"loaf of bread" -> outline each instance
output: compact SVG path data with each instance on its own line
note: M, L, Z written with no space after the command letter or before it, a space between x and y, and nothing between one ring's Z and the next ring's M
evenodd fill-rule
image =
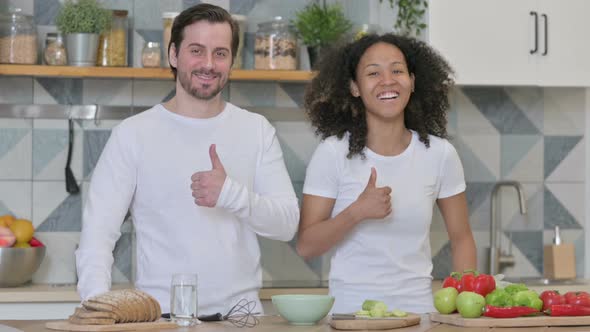
M101 325L121 323L148 322L152 322L158 320L161 315L161 309L157 300L148 294L139 290L133 289L123 289L110 291L90 298L82 302L82 308L76 308L74 314L69 317L69 321L74 324L91 325Z

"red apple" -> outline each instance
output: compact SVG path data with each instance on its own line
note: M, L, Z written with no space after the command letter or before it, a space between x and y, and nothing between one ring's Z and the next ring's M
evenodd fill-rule
M16 242L16 238L12 231L7 227L0 227L0 248L3 248L10 247Z

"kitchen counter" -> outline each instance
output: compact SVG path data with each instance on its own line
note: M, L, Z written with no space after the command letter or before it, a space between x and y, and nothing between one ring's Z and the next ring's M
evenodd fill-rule
M31 302L79 302L80 300L74 284L26 284L22 286L10 288L0 288L0 303ZM327 283L318 281L282 281L280 282L265 282L259 293L261 300L270 300L272 295L297 293L298 294L327 294ZM114 284L111 289L118 289L131 288L132 284Z
M249 329L238 328L233 326L227 322L204 323L195 327L172 329L165 331L174 331L223 332L243 331L260 332L323 332L340 331L331 328L327 323L326 319L314 326L293 326L286 323L281 317L275 316L262 316L260 319L260 324L253 328ZM536 332L541 330L547 332L567 332L582 331L585 327L548 327L544 328L534 327L504 328L464 328L432 322L424 315L421 323L415 326L397 329L394 331L401 332L454 332L458 331L471 332L495 331L512 332ZM0 330L4 331L2 324L19 329L25 332L56 332L45 328L45 321L22 320L24 321L0 321Z

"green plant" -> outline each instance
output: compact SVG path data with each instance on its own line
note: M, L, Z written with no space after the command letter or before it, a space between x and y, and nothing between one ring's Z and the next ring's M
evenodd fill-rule
M100 33L109 27L112 15L110 10L105 9L95 0L79 0L75 2L72 0L66 0L56 18L56 25L61 32L66 34L71 33Z
M321 5L315 2L307 6L302 10L296 13L296 17L293 22L299 36L308 47L325 46L338 40L347 32L351 29L352 24L345 16L343 12L342 7L337 4L327 6L325 2Z
M418 36L427 25L422 20L425 12L428 7L428 0L388 0L391 8L397 7L398 9L397 17L394 25L395 31L403 35L411 35ZM384 0L380 0L381 4Z

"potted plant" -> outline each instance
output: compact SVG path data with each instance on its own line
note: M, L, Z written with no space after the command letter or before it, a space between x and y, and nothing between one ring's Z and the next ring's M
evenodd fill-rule
M66 37L66 44L68 60L68 65L79 66L94 66L96 62L96 58L98 46L99 34L110 26L111 15L111 11L105 9L95 0L66 0L59 12L56 18L56 23L57 27Z
M325 0L321 5L315 2L307 6L302 10L296 13L296 17L293 22L298 35L303 41L308 48L310 63L312 67L319 56L321 48L333 43L337 41L344 36L351 29L352 24L345 16L341 6L337 4L327 5Z
M418 37L422 30L427 26L423 21L423 17L428 6L428 0L388 0L391 8L397 7L397 16L394 24L394 28L397 33L408 36L411 35ZM384 0L380 0L381 4Z

